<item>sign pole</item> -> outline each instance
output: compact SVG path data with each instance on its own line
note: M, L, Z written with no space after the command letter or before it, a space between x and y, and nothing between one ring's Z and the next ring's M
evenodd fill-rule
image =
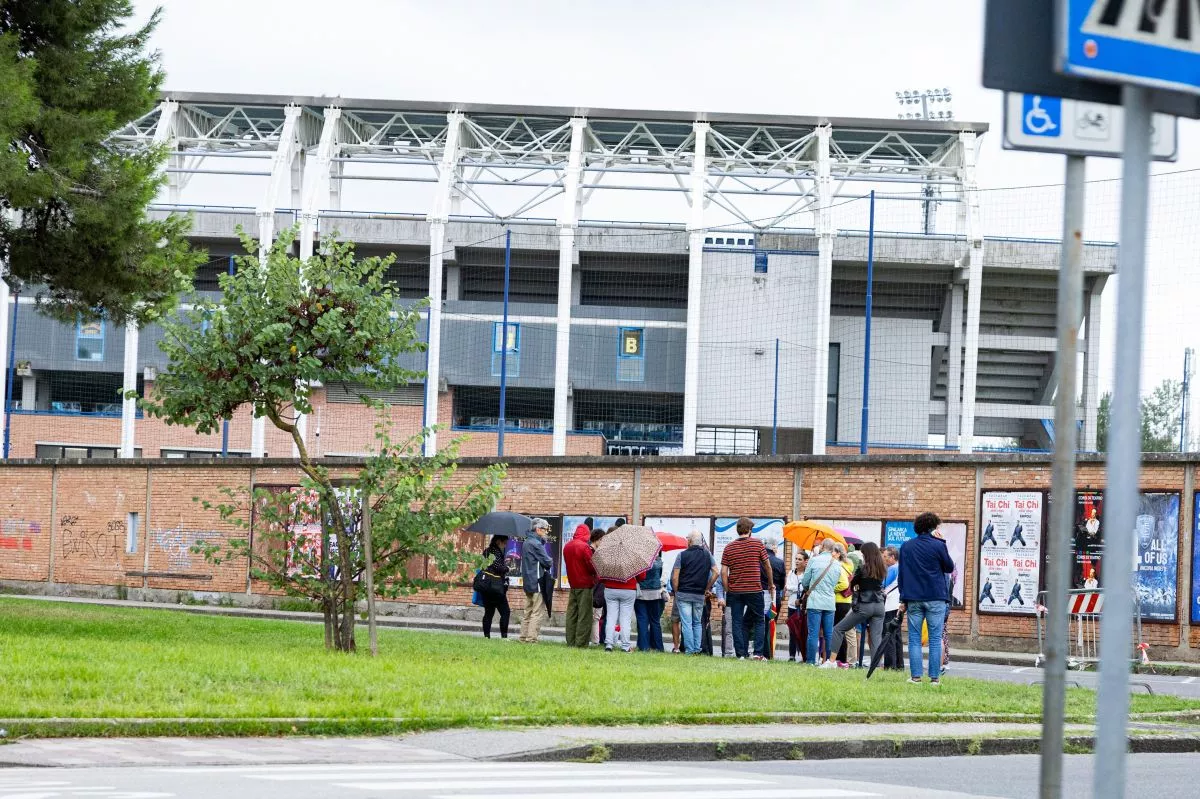
M1082 305L1082 229L1084 218L1086 161L1084 156L1068 155L1066 159L1062 253L1058 281L1058 321L1057 364L1058 378L1055 408L1054 451L1052 482L1052 515L1047 557L1048 567L1046 659L1044 669L1042 751L1039 796L1043 799L1060 799L1062 791L1066 670L1066 655L1069 626L1068 602L1077 440L1075 397L1077 388L1076 354Z
M360 527L364 560L364 579L365 583L369 638L369 650L372 657L378 655L374 580L373 547L371 524L372 509L369 492L363 491Z
M1121 210L1115 374L1107 466L1105 549L1114 555L1104 578L1105 606L1101 621L1094 794L1099 799L1117 799L1124 796L1133 612L1132 563L1120 553L1132 552L1138 498L1141 451L1140 428L1140 389L1144 307L1145 255L1151 136L1151 90L1127 84L1122 92L1125 115Z

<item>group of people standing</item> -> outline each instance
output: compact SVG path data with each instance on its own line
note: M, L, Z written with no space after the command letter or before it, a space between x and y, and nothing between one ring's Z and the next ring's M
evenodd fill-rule
M730 655L743 659L767 660L775 656L775 623L786 611L790 660L826 668L861 666L866 647L886 647L881 656L885 668L903 669L903 641L899 633L885 639L885 626L895 627L899 616L907 611L910 682L923 681L922 629L928 627L930 683L937 685L949 651L943 645L954 562L938 530L941 521L934 513L923 513L913 522L916 536L897 549L866 542L857 550L835 540L825 539L812 554L800 550L790 573L776 551L778 544L753 538L750 518L737 520L737 538L725 547L718 562L700 532L692 532L669 574L665 574L661 555L642 573L622 582L598 577L591 558L607 531L593 528L591 517L578 526L562 551L570 588L566 616L566 644L579 648L601 643L607 651L633 649L631 633L636 616L638 649L665 651L661 621L670 597L673 652ZM549 614L542 590L553 565L544 545L549 523L536 518L521 548L521 579L526 598L520 641L535 643ZM490 637L494 615L499 612L501 637L507 637L510 612L505 591L509 568L505 561L507 538L493 537L484 553L491 559L475 582L484 606L483 632ZM710 623L714 608L723 611L719 644L714 644Z

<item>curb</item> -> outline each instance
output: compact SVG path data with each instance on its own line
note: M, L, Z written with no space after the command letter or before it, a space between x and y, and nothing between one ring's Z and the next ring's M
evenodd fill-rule
M493 758L498 762L637 762L688 761L692 762L860 759L1014 755L1040 753L1040 739L1035 737L1005 738L908 738L853 740L635 742L601 743L527 752ZM1129 753L1200 753L1200 737L1180 736L1133 737L1129 742ZM1069 754L1088 754L1093 753L1095 740L1091 735L1064 739Z

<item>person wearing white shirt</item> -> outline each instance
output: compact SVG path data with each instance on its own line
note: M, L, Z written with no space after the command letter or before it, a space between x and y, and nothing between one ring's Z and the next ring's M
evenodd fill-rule
M882 553L887 567L887 573L884 584L885 604L885 630L890 621L895 618L899 611L900 597L898 586L898 566L899 552L895 546L887 546ZM902 636L897 635L894 640L884 653L884 668L901 670L904 668L903 661L903 649Z

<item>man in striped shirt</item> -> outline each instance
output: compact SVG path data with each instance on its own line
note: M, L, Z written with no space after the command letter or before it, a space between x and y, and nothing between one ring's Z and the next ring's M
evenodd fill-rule
M726 546L722 554L721 575L727 598L727 612L731 614L735 653L740 660L749 657L751 637L761 646L765 636L764 589L773 597L775 590L768 555L762 542L751 537L753 523L749 518L741 517L737 523L737 539ZM762 655L755 655L753 659L762 660Z

